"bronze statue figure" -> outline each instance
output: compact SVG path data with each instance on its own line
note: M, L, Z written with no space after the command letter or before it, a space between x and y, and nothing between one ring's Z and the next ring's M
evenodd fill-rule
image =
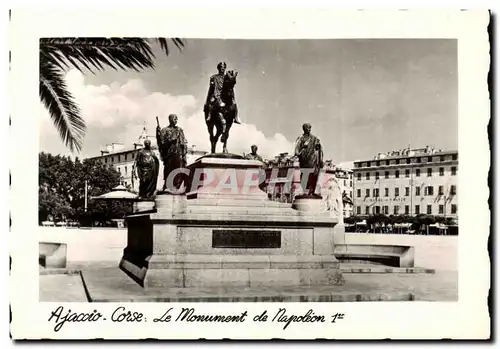
M151 148L151 141L147 139L144 142L144 148L140 150L137 154L134 165L139 179L139 198L145 200L153 199L156 193L159 170L159 160L153 152Z
M218 73L210 77L210 84L206 101L204 105L204 111L206 124L210 135L211 149L211 153L215 153L217 143L220 137L223 144L223 152L227 154L227 143L229 132L233 123L239 124L241 123L238 117L238 111L235 99L234 88L238 73L231 70L226 73L227 63L221 62L217 65ZM214 135L214 127L217 129Z
M258 147L256 145L252 145L251 148L251 153L247 154L245 157L245 159L253 160L257 160L263 162L263 160L261 156L257 154Z
M323 150L319 139L315 136L311 134L311 126L308 122L303 125L303 135L297 139L295 150L295 156L298 157L300 169L309 169L314 171L307 176L309 176L307 181L305 190L309 196L315 196L315 193L320 171L323 166Z
M184 177L182 173L177 175L173 179L173 188L167 188L167 177L176 169L181 168L185 168L187 164L186 158L187 150L187 141L183 131L177 124L177 115L173 114L169 114L169 126L162 128L160 127L157 116L157 127L156 132L157 142L161 158L164 165L164 169L163 173L164 177L164 181L163 190L179 190L184 180Z

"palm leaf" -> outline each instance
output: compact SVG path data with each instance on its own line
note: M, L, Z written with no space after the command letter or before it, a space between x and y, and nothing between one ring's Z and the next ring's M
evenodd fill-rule
M81 70L82 66L92 72L101 71L107 66L117 70L120 69L131 69L138 71L149 68L154 68L154 56L150 46L146 40L139 38L42 38L40 41L40 50L45 59L46 59L59 68L64 70L68 68L69 64Z
M163 52L168 56L170 52L169 53L168 39L164 38L156 38L155 40L158 42ZM182 40L182 39L177 38L173 38L171 39L170 39L179 50L182 51L184 47L184 43Z
M67 88L64 78L63 72L50 62L41 60L40 65L40 74L39 89L40 99L47 109L54 124L62 140L71 151L80 151L82 145L86 127L84 122L80 115L80 110Z
M80 111L64 81L64 70L74 67L83 72L83 68L93 73L103 70L107 67L124 70L129 69L137 71L155 68L154 61L155 57L148 39L136 38L42 38L39 43L40 47L40 98L48 110L53 121L62 139L71 151L80 150L82 145L86 125L80 115ZM169 55L168 41L164 38L155 38L166 55ZM172 41L177 48L182 50L185 42L175 37Z

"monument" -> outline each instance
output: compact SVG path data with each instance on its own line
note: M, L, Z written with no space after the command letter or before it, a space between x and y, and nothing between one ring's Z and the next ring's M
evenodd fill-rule
M221 96L214 92L215 99L222 110L206 104L204 108L213 152L198 159L186 168L182 158L185 141L181 128L175 129L175 118L171 117L171 131L158 131L160 152L165 165L165 183L170 182L169 176L176 172L185 175L186 192L173 192L168 189L157 194L152 211L137 211L127 217L128 243L119 267L145 289L238 287L287 286L340 285L344 283L338 260L334 256L335 239L334 228L340 220L325 210L302 209L304 205L294 205L270 200L260 186L265 174L255 146L252 159L229 153L226 146L227 136L235 116L234 112L224 108L235 106L234 99L227 99L225 87L234 87L236 74L229 73L224 76ZM310 126L304 126L304 134L298 141L296 151L302 167L313 166L313 179L304 198L323 202L320 195L314 193L322 157L321 146L318 139L310 134ZM224 126L223 153L215 153L215 145L212 133L214 125ZM214 91L220 85L221 75L214 83ZM219 71L222 75L226 64L219 64Z
M157 118L157 125L156 134L157 142L161 158L164 165L164 171L163 175L164 179L163 191L167 190L173 192L178 191L183 183L184 179L181 172L176 176L170 176L175 170L184 168L186 167L187 141L183 129L177 126L178 117L174 114L169 114L169 126L162 128L160 127L158 117ZM169 175L172 180L172 183L168 183Z
M252 145L251 148L251 153L247 154L245 157L246 159L251 160L257 160L262 162L263 160L261 156L257 153L258 148L257 145Z
M235 99L234 87L236 83L236 79L238 72L231 70L226 73L227 64L221 61L217 66L218 74L211 76L206 102L204 106L205 121L209 132L211 147L211 153L215 153L217 143L220 137L223 144L223 153L227 153L227 144L229 133L233 123L240 124L237 105Z
M139 198L142 200L149 200L154 199L157 188L157 181L159 170L159 160L153 152L151 148L151 141L147 139L144 142L144 148L138 152L135 160L134 167L136 169L139 180Z

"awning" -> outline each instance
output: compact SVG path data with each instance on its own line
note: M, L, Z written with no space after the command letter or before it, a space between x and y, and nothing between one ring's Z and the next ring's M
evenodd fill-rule
M127 190L124 186L120 185L118 185L118 186L112 189L112 191L95 197L91 197L91 199L100 200L137 200L139 196L135 194L128 191Z

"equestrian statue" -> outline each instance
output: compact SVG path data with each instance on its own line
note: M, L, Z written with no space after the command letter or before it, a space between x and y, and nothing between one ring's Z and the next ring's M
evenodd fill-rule
M210 83L206 101L204 105L204 111L206 123L210 137L211 149L211 153L215 153L217 143L220 139L223 144L223 153L227 153L227 142L230 130L233 123L240 124L241 122L238 117L238 111L235 99L234 89L238 72L231 70L226 72L227 64L221 61L217 66L218 72L210 77Z

